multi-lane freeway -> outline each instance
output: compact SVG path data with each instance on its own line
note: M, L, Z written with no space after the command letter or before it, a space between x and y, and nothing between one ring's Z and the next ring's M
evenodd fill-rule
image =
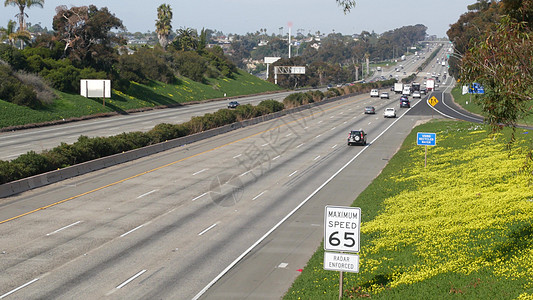
M428 106L425 99L413 101L410 109L399 109L399 96L392 94L391 100L371 98L365 94L340 100L299 113L238 130L196 143L29 191L0 201L0 299L188 299L195 298L218 299L270 299L282 296L322 240L323 209L326 204L350 205L356 197L380 172L416 124L441 115ZM368 134L368 146L346 146L346 138L351 129L364 129ZM386 119L382 114L385 107L396 107L398 118ZM364 115L364 106L376 106L376 115ZM444 82L440 90L446 91L447 86Z

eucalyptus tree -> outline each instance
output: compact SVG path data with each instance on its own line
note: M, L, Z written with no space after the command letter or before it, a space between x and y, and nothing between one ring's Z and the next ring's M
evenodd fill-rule
M172 30L171 22L173 15L172 10L169 4L161 4L157 9L157 14L156 27L156 31L159 41L160 45L164 48L168 47L169 41L169 36Z

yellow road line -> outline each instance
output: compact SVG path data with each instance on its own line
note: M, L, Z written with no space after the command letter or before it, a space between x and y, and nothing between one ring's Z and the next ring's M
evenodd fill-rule
M308 116L305 116L269 129L260 132L225 144L190 156L167 164L129 177L109 184L83 193L36 209L2 221L0 223L1 224L20 218L25 216L60 204L107 188L121 183L141 176L150 173L173 165L178 163L201 155L207 153L214 151L221 148L256 136L282 127L316 115L318 113L313 113ZM320 112L325 112L348 104L350 103L345 103L329 108Z

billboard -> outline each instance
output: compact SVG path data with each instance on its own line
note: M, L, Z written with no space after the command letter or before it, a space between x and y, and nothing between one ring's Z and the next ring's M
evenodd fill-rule
M89 98L111 98L111 84L110 80L98 79L82 79L80 82L80 95Z

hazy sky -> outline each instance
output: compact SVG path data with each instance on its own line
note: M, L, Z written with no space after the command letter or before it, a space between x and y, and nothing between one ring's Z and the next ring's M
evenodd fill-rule
M121 20L130 32L146 32L155 30L156 10L159 5L165 3L170 4L174 15L172 25L174 30L179 28L186 27L200 30L204 28L222 31L227 34L232 33L244 34L266 28L268 35L279 33L282 26L285 34L288 30L288 23L292 22L292 32L303 29L303 34L320 32L324 33L339 32L346 35L360 32L364 30L380 33L407 25L423 24L428 27L428 34L444 38L450 24L455 23L461 14L466 13L467 5L477 2L473 0L357 0L357 6L349 13L345 15L334 0L270 0L266 1L252 0L171 0L167 1L131 0L127 1L109 0L78 1L74 0L45 0L44 8L33 7L25 11L29 15L28 22L35 24L41 22L41 26L51 28L52 19L55 14L55 9L58 5L79 6L93 4L99 7L106 7ZM14 19L19 9L12 6L0 7L0 27L6 27L9 19Z

